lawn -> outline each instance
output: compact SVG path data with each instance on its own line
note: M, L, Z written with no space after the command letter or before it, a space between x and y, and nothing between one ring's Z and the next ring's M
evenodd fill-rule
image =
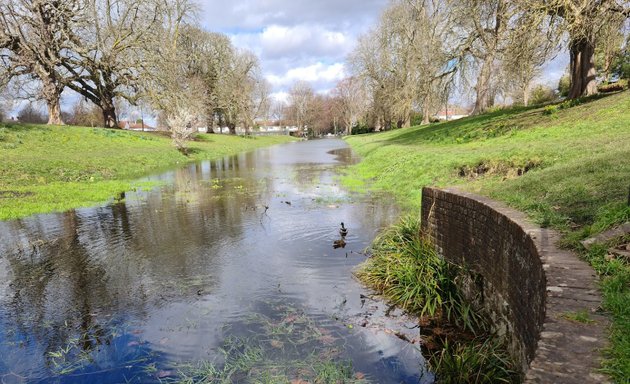
M564 233L562 246L571 248L587 259L600 275L604 296L604 304L614 321L611 337L613 347L607 353L608 358L602 369L620 383L630 377L630 275L628 260L607 260L605 251L598 249L586 252L578 241L630 220L628 201L630 182L630 91L617 94L578 102L566 102L552 106L506 109L455 121L348 138L348 142L363 158L362 162L347 171L343 179L349 187L391 192L408 212L417 212L420 206L421 190L423 186L454 187L492 197L527 213L533 221L543 226L554 228Z
M15 219L33 214L67 210L73 208L96 205L136 186L138 178L190 162L205 159L213 159L291 140L288 136L260 137L244 137L224 135L199 135L196 141L190 143L190 156L185 156L175 149L169 138L159 134L85 127L0 124L0 220Z

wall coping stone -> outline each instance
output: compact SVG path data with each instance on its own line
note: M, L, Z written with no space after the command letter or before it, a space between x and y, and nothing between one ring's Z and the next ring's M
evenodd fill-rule
M608 318L602 314L601 307L602 298L598 286L598 277L592 268L572 252L557 248L556 243L561 239L558 232L545 228L541 228L531 223L523 213L510 208L503 204L482 196L453 189L424 188L423 193L422 226L425 231L431 226L438 231L437 236L441 238L440 227L428 222L434 218L429 217L432 207L426 205L424 200L431 201L437 196L468 200L471 208L478 204L489 208L499 215L492 218L502 225L496 230L503 230L507 227L506 223L513 223L520 227L524 235L533 242L546 284L546 292L540 292L545 298L539 319L527 319L536 322L544 318L543 324L533 324L540 331L534 355L526 361L525 383L607 383L609 378L596 372L602 361L601 351L607 347L607 330L610 324ZM584 324L569 320L563 314L587 310L593 323ZM448 259L461 259L461 255L442 255ZM447 202L445 209L450 209ZM461 222L462 217L456 219Z

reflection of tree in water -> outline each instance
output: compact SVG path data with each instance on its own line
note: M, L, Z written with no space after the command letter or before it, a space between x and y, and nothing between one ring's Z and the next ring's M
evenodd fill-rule
M186 296L194 298L200 290L210 294L220 272L214 256L226 252L219 249L243 237L244 214L261 214L244 210L257 204L258 184L255 178L241 178L239 163L244 160L232 157L215 162L206 176L199 167L175 171L175 185L149 194L147 203L138 205L121 203L99 208L31 218L0 227L9 273L10 287L0 301L9 300L3 311L8 325L16 328L17 332L39 345L37 353L44 356L63 348L77 338L81 349L90 352L95 346L112 343L112 325L129 318L142 321L154 306ZM203 180L220 179L224 187L215 191ZM177 191L184 191L194 203L181 203Z
M110 341L106 334L94 315L95 311L111 300L108 293L103 269L90 262L89 254L79 241L79 232L80 220L73 210L60 215L61 223L65 236L42 246L35 241L30 251L7 256L13 275L12 287L13 295L7 309L13 312L12 317L20 333L34 336L37 342L43 346L46 355L65 347L71 338L79 337L79 345L85 351L90 351L96 346Z

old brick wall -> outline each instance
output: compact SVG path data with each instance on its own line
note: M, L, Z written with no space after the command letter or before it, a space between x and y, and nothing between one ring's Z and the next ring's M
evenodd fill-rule
M597 277L591 267L570 251L558 249L555 245L560 235L552 230L536 227L521 213L485 197L459 191L424 188L422 200L422 231L432 238L438 249L447 260L468 268L470 277L461 284L469 299L484 308L491 317L497 331L505 335L513 355L522 364L526 383L604 383L608 380L597 371L600 366L601 352L607 345L606 330L610 323L601 310L601 296L597 287ZM592 321L587 325L572 321L565 315L586 310Z
M546 283L542 264L535 245L523 228L509 217L496 210L481 198L472 198L460 193L428 188L423 189L422 209L422 221L423 231L431 237L441 253L447 260L470 269L476 284L471 284L473 291L468 293L470 298L480 295L475 299L493 314L495 327L510 338L512 352L519 361L525 365L534 357L537 342L545 316L545 299Z

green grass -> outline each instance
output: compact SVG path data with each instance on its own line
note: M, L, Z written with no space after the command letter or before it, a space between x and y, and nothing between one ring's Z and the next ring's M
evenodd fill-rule
M135 180L143 176L202 159L213 159L291 140L285 136L251 138L223 135L201 135L189 145L190 154L187 158L174 148L169 138L158 134L94 128L29 125L0 125L0 220L15 219L33 214L67 210L73 208L96 205L138 185Z
M454 187L492 197L527 213L533 221L543 226L555 228L564 234L562 244L583 254L601 275L605 308L615 320L611 335L612 347L608 352L609 359L604 365L606 372L619 382L624 382L630 371L630 335L629 266L627 260L608 261L601 255L586 254L579 244L580 240L603 231L630 219L630 208L627 203L630 180L630 91L615 95L559 104L549 113L550 107L540 107L505 109L456 121L347 138L348 143L363 157L363 161L347 170L344 181L349 187L391 192L408 212L417 212L420 206L421 192L423 186Z

